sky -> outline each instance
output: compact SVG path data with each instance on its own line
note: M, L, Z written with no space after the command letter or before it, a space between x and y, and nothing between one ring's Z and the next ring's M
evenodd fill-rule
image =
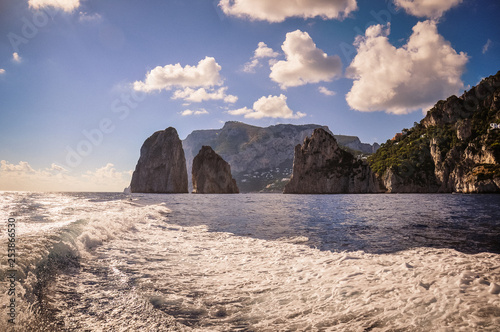
M283 123L327 125L333 133L358 136L363 143L383 142L422 119L426 111L440 99L460 94L500 69L500 2L493 0L151 0L0 0L0 190L55 191L121 191L128 186L144 140L156 131L175 126L182 140L194 130L221 128L226 121L239 121L262 127Z

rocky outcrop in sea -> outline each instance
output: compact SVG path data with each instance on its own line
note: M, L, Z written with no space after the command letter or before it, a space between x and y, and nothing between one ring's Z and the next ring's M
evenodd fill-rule
M132 193L188 193L188 180L185 156L181 141L175 128L170 127L164 130L156 132L145 141L141 147L140 156L131 180L130 189Z
M232 178L230 165L209 146L202 146L202 148L193 160L192 171L193 193L216 194L224 194L239 193L236 181Z
M239 122L231 121L224 124L223 128L211 130L197 130L188 135L183 144L185 151L188 170L188 176L190 173L191 162L203 145L208 145L225 160L231 165L232 174L241 192L281 192L291 176L295 146L302 143L306 137L311 135L314 129L321 128L329 132L328 127L314 124L299 125L281 124L263 128ZM361 143L359 137L336 135L340 145L353 150L358 150L357 154L371 153L378 148L378 144L373 145Z
M336 140L332 135L321 128L314 130L313 134L305 139L302 145L296 145L293 164L293 173L290 181L285 187L283 192L287 194L329 194L352 193L374 193L382 191L378 181L366 162L356 158L350 153L340 148Z

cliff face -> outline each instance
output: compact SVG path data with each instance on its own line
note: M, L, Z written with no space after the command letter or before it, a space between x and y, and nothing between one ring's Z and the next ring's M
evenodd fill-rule
M295 146L295 153L293 165L293 173L290 181L285 187L283 192L289 194L324 194L347 193L373 193L381 191L374 173L370 169L368 165L360 160L358 160L351 154L340 148L335 138L323 129L319 128L314 130L312 136L305 139L303 144Z
M311 135L314 129L322 128L329 132L327 127L316 125L296 125L282 124L265 128L248 125L240 122L227 122L222 129L214 130L202 130L194 131L183 141L189 173L191 161L203 145L208 145L231 165L232 174L242 192L282 192L284 185L288 180L292 171L294 148L296 144L301 144L306 137ZM351 149L361 148L367 151L373 151L374 147L368 144L361 143L357 137L349 136L336 136L343 139Z
M193 161L192 170L193 193L215 193L219 194L230 193L238 193L239 191L235 180L232 178L230 165L224 160L208 146L203 146Z
M164 130L156 132L145 141L142 146L139 160L134 171L130 187L131 192L152 193L188 193L188 181L185 156L181 141L175 129L171 127Z
M444 101L440 101L429 111L424 119L409 130L403 130L403 136L396 140L386 142L369 160L370 164L384 182L389 192L460 192L467 193L500 192L500 130L492 128L491 123L500 123L500 72L485 79L477 86L466 92L460 97L453 96Z

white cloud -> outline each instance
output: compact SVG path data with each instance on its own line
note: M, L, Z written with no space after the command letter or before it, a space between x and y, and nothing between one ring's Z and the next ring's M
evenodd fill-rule
M262 42L259 42L258 45L257 49L254 51L254 55L249 62L245 63L243 69L244 72L251 73L255 72L255 68L262 65L260 65L259 59L268 58L273 58L278 57L279 53L274 51L272 48L268 47L266 43Z
M1 69L0 67L0 75L5 74L6 70L5 72L5 69Z
M8 163L7 161L1 159L0 164L0 170L3 174L4 172L15 173L33 173L35 172L33 168L29 165L29 163L22 161L20 161L18 165Z
M96 13L90 14L86 12L79 12L79 20L80 22L89 23L95 23L100 22L102 21L102 17L100 14Z
M245 118L249 118L260 119L266 117L274 118L297 119L307 115L304 113L298 112L294 113L288 106L286 102L287 98L285 95L281 94L280 96L274 96L270 95L267 97L264 96L257 100L253 105L253 110L246 107L234 110L228 111L229 114L234 115L244 115Z
M269 77L280 85L283 90L289 87L299 86L309 83L316 83L322 81L330 81L334 78L342 74L342 64L340 59L337 55L329 56L320 49L318 49L312 39L307 32L297 30L292 32L287 33L282 48L286 56L286 61L279 61L271 66L271 73Z
M0 190L45 191L121 191L129 185L132 173L132 171L126 171L120 172L116 170L113 164L109 163L105 166L92 171L88 171L80 175L71 174L61 166L54 164L47 168L35 170L26 162L22 161L17 164L12 164L7 161L3 160L0 163Z
M363 36L358 36L354 44L357 48L357 54L346 71L346 76L355 80L352 87L346 96L346 100L351 108L360 111L384 111L388 113L403 114L419 109L425 110L439 100L458 93L464 86L460 78L465 68L468 58L464 52L457 53L451 46L437 31L436 22L432 21L424 21L416 24L413 28L413 32L405 46L397 48L390 44L388 37L390 30L390 26L375 25L368 28Z
M486 43L483 47L482 49L482 53L484 54L488 51L491 46L492 42L489 38Z
M273 58L278 56L280 54L276 52L272 49L273 48L268 47L266 43L262 42L259 42L258 45L257 49L254 52L254 58Z
M404 9L408 14L419 17L426 17L436 19L442 16L444 12L459 4L464 0L393 0L396 6Z
M80 1L78 0L29 0L28 3L30 8L37 9L48 7L52 7L58 9L60 9L66 12L71 12L73 11L80 6Z
M12 60L17 63L20 63L22 59L17 52L14 52L12 56Z
M238 97L233 95L227 95L224 97L224 101L228 103L235 103L238 99Z
M200 102L208 100L223 100L228 103L235 103L238 99L238 97L233 95L226 95L227 87L222 87L216 90L212 89L207 90L204 88L200 88L196 90L188 87L181 90L176 90L173 95L171 99L182 99L186 101L193 102Z
M223 12L227 15L254 20L266 20L270 22L281 22L290 17L312 18L318 16L324 19L341 19L357 9L357 4L355 0L273 0L220 0L219 5Z
M243 69L244 72L249 73L254 73L257 66L261 66L259 60L257 59L252 59L252 60L244 64Z
M183 116L198 115L209 114L209 112L204 109L202 109L195 111L191 110L187 109L189 110L185 110L179 114L181 114Z
M332 91L323 86L320 86L318 89L319 92L327 96L332 96L336 95L336 92L334 91Z
M253 110L246 107L244 107L242 108L228 111L229 114L234 115L244 115L253 112Z
M140 81L134 82L133 86L136 91L152 92L156 90L160 91L163 89L168 90L174 87L208 87L222 84L222 80L219 73L222 67L217 63L213 57L206 57L200 61L197 66L193 66L187 65L183 67L178 63L174 65L169 64L163 67L159 66L147 73L144 82Z

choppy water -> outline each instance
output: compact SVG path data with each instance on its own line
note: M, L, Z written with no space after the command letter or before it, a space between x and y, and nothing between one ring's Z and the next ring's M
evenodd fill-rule
M0 195L1 213L5 231L9 216L16 219L16 241L15 324L8 323L9 288L6 231L1 233L0 266L0 331L339 331L498 331L500 320L500 197L492 195L151 195L13 193L5 192Z

